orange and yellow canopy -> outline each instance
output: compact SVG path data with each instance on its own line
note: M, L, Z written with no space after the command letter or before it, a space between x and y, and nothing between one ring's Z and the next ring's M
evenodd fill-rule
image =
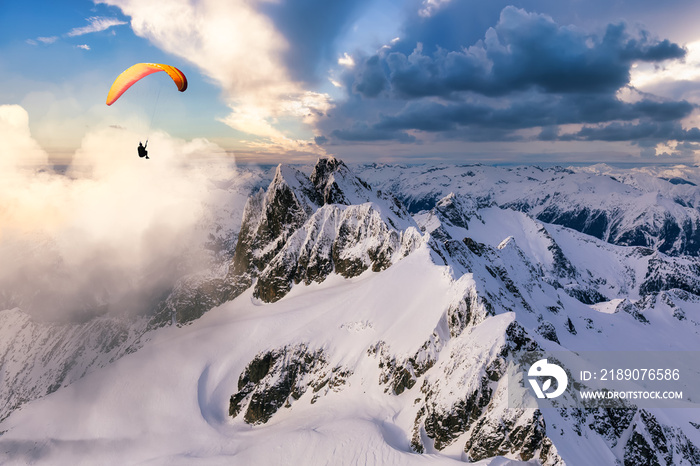
M111 105L128 89L135 83L146 76L158 72L163 71L167 73L175 83L180 92L184 92L187 88L187 80L184 74L178 69L170 65L149 63L138 63L128 68L117 77L110 89L107 97L106 104Z

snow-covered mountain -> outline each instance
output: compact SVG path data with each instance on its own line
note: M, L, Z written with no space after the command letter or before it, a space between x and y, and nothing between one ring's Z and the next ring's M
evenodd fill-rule
M697 169L684 167L623 170L601 165L577 169L557 167L545 169L533 166L510 168L477 165L459 166L417 166L413 167L368 165L359 167L358 174L375 187L394 193L411 212L430 209L441 199L451 193L468 197L481 206L492 205L521 211L538 220L568 227L613 244L629 246L645 246L669 254L700 255L700 216L698 209L700 202L699 180Z
M0 461L108 464L447 464L467 461L479 464L614 465L700 465L700 410L644 407L630 403L618 408L585 406L574 399L555 408L541 408L532 394L513 402L508 394L513 362L542 351L700 351L699 171L693 168L618 170L603 166L576 169L502 168L481 166L437 167L362 166L353 171L339 159L321 158L312 169L281 165L270 175L268 188L259 190L260 180L246 185L250 194L244 207L221 207L215 212L240 212L237 221L222 229L221 213L207 224L216 247L206 268L182 277L150 313L120 327L103 315L60 332L16 309L0 312L2 385L27 395L5 404L8 417L0 423Z

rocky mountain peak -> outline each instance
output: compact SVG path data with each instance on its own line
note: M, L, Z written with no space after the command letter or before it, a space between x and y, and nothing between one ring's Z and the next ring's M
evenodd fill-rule
M323 189L328 183L332 181L333 174L340 169L348 170L347 166L342 161L330 156L326 156L318 159L310 177L310 180L319 191L323 191Z
M320 196L324 204L341 204L346 205L359 204L373 201L376 197L369 185L357 177L348 167L344 162L333 157L320 157L317 162L310 177L310 181L312 182Z
M244 212L244 217L228 281L236 285L230 299L250 286L256 279L254 295L266 302L276 301L285 295L294 283L322 281L333 271L347 277L355 276L370 268L376 271L386 268L394 261L397 253L404 254L415 242L415 234L404 235L405 229L417 226L408 213L396 199L374 192L370 186L355 176L345 163L332 157L321 157L309 177L295 168L284 165L278 166L273 179L265 193L260 192L250 198Z
M444 222L446 221L453 226L468 229L468 224L472 217L477 215L476 210L476 206L473 200L469 198L460 198L451 192L446 196L438 201L434 209L439 218Z

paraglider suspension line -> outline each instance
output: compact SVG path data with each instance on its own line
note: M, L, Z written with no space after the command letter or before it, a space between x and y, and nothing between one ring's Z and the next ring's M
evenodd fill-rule
M158 90L153 110L152 115L152 117L149 126L149 133L152 128L153 123L155 116L158 104L160 94L162 86L158 86Z

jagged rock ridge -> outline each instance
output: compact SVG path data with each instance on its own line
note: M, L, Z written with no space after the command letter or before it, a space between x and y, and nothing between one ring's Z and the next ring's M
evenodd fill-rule
M244 217L228 280L233 286L229 299L234 297L255 282L254 295L267 303L281 299L290 289L292 284L322 282L330 273L335 272L347 278L356 276L369 269L380 271L410 251L418 236L416 225L398 201L373 191L371 187L355 176L342 161L329 157L319 159L310 177L292 167L280 165L267 191L261 191L249 199L244 211Z

